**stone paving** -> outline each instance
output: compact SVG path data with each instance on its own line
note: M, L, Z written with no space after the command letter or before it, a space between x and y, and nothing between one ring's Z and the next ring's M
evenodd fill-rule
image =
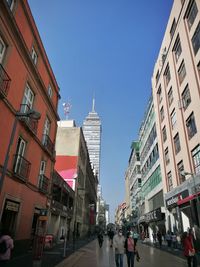
M106 237L102 248L99 248L97 240L91 242L74 253L66 259L59 264L55 267L115 267L114 257L114 253L113 249L109 247L109 243ZM144 245L144 244L139 243L138 248L141 258L140 262L135 262L135 267L176 267L182 267L187 266L185 259L175 255L173 255L165 251L160 250L154 247ZM127 267L126 256L124 256L124 267Z

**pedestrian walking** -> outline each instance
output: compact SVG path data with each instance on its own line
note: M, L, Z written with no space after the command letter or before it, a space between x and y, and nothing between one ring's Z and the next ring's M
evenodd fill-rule
M158 230L157 234L157 238L159 243L160 249L162 246L162 235L160 231Z
M177 247L177 235L176 234L172 232L172 237L171 235L172 242L172 246L176 251Z
M113 243L114 231L112 229L108 231L108 235L110 243L110 247L114 246L113 245Z
M14 247L14 243L12 238L7 230L2 230L0 238L0 265L1 267L5 266L9 266L9 261L11 257L11 251Z
M171 232L168 230L166 234L165 238L167 242L168 248L171 248L171 240L172 242L171 237Z
M125 241L125 245L124 245L127 258L127 261L128 267L134 267L134 262L135 252L136 250L134 241L133 236L131 232L128 232L127 235L127 237Z
M123 267L123 261L124 251L125 239L122 232L122 229L119 229L118 233L114 236L113 240L113 244L115 251L115 257L116 267Z
M182 242L184 250L184 254L187 259L188 267L197 267L197 262L196 251L195 251L193 242L191 234L187 233L189 232L184 232L182 236Z
M135 231L134 230L133 236L134 242L136 247L138 239L139 238L139 234Z
M101 249L103 242L103 233L101 230L98 235L98 240L99 246Z
M156 233L154 232L152 233L153 241L154 246L156 243Z
M146 237L145 232L143 230L141 234L142 241L143 243Z

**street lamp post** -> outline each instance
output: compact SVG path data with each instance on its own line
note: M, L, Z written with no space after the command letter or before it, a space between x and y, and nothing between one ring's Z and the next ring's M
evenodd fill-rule
M7 169L9 158L10 151L13 141L16 130L18 119L21 117L26 117L31 118L37 120L39 120L41 116L42 115L38 112L32 109L31 109L25 113L19 112L18 111L15 115L15 119L14 121L12 130L10 138L8 147L7 149L5 158L3 166L2 173L0 177L0 194L2 189L2 188L4 180L7 170Z

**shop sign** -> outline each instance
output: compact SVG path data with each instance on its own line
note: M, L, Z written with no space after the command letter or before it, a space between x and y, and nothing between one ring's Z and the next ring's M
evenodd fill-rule
M47 221L48 219L48 217L46 216L39 216L39 220L42 221Z
M163 214L161 211L161 208L159 208L157 209L152 211L146 214L145 215L145 221L148 222L155 221L159 221L163 219L162 213Z
M47 216L47 209L41 209L40 212L40 216Z
M8 201L6 201L6 205L5 209L8 210L18 212L19 210L19 203L14 202L6 200Z
M166 206L167 208L175 206L177 206L177 204L178 200L183 199L188 196L189 196L189 194L188 190L185 190L175 195L170 198L166 199Z

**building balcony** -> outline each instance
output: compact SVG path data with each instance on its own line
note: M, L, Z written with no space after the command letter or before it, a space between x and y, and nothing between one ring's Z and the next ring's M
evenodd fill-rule
M37 134L38 124L38 120L36 120L32 118L25 116L20 116L19 120L22 121L27 128L36 135ZM30 109L29 105L25 104L21 104L20 111L22 113L27 113Z
M23 181L27 181L29 177L31 165L31 163L25 159L25 158L18 154L16 154L15 156L14 154L14 159L13 172L16 177Z
M42 139L42 143L44 147L48 152L52 157L54 154L54 145L52 141L51 140L48 135L44 134Z
M38 187L39 191L45 194L49 193L48 192L49 184L49 179L44 175L39 175L39 183Z
M7 73L1 64L0 65L0 98L5 98L7 96L11 80Z

